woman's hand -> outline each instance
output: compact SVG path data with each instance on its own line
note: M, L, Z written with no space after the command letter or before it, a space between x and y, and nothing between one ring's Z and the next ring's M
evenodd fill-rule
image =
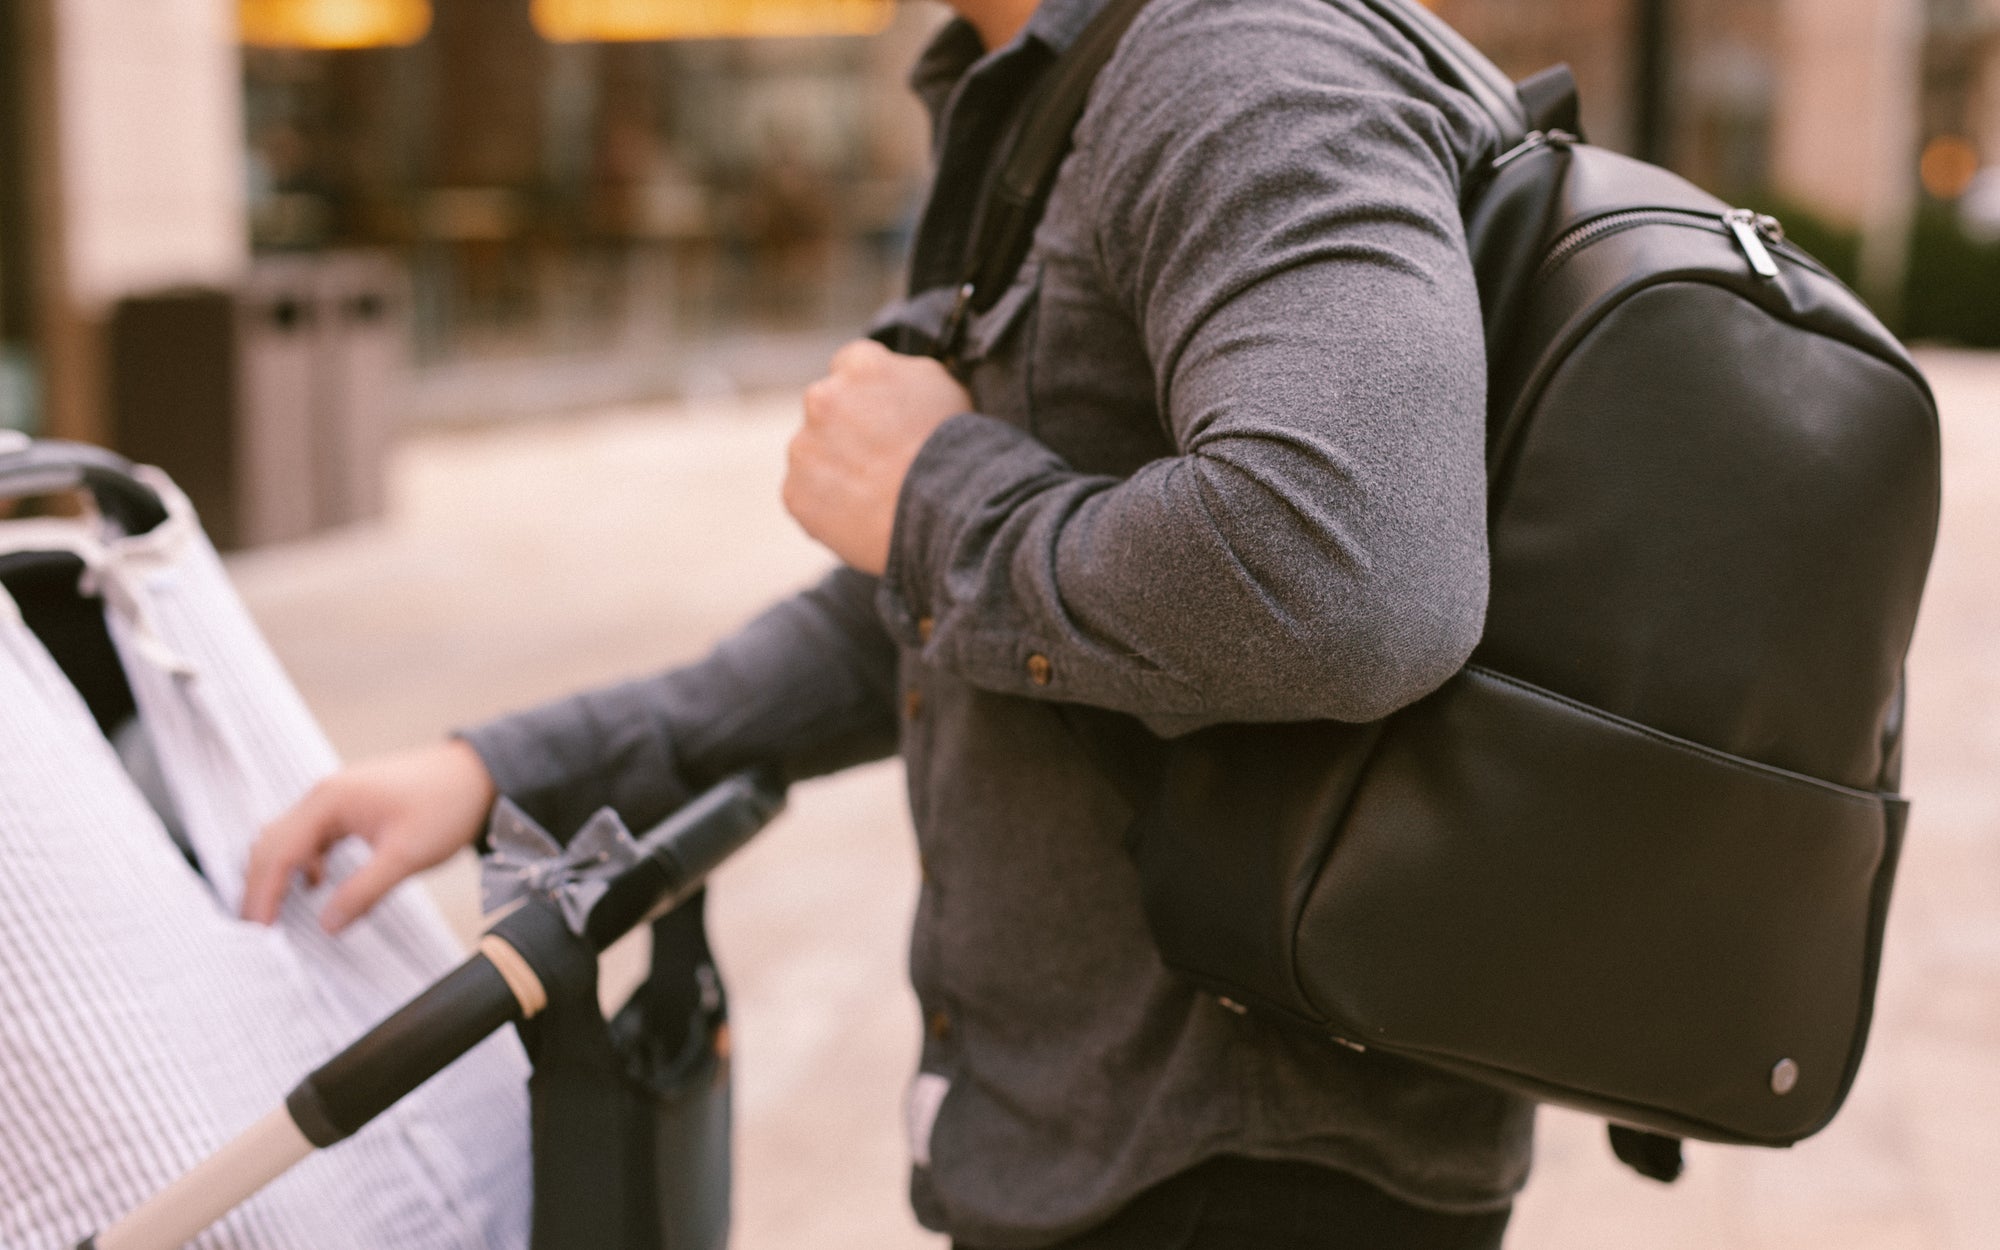
M250 851L242 910L245 919L271 924L295 873L316 886L324 876L326 852L345 836L369 843L373 855L336 889L320 917L325 930L336 933L373 907L389 890L412 874L440 863L476 839L496 798L495 786L481 758L465 743L455 739L357 764L320 782L293 808L266 827Z

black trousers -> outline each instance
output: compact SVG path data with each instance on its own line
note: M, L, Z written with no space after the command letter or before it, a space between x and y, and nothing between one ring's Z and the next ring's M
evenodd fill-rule
M1103 1226L1049 1248L1053 1250L1499 1250L1511 1209L1469 1215L1440 1213L1408 1204L1349 1174L1311 1165L1226 1158L1210 1161L1150 1189ZM953 1250L977 1250L957 1242Z

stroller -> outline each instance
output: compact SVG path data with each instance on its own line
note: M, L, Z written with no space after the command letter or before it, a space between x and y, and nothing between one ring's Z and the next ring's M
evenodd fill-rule
M404 886L337 942L317 932L312 898L293 895L275 932L235 921L246 839L334 764L332 754L232 593L186 502L165 478L95 448L0 435L0 505L81 491L90 510L83 519L0 518L0 922L27 936L11 945L0 928L0 1245L270 1249L337 1246L647 1250L716 1250L727 1241L730 1138L726 1006L705 938L699 887L707 872L762 827L783 801L769 778L733 777L633 844L616 873L580 886L576 875L542 871L464 963L425 896ZM598 1007L595 953L641 922L652 925L653 966L628 1003L608 1022ZM377 1026L283 1094L287 1081L369 1026ZM106 938L36 946L37 931Z

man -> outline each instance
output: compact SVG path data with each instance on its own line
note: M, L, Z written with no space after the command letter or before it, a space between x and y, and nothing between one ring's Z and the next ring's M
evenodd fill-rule
M377 854L330 903L328 923L344 923L400 878L470 841L497 789L561 812L569 828L605 802L642 824L727 770L765 760L800 778L901 750L925 870L910 966L928 1031L910 1101L915 1209L963 1247L1496 1247L1527 1161L1532 1108L1518 1100L1411 1064L1337 1048L1194 991L1160 965L1122 838L1130 813L1061 706L1106 708L1168 735L1227 720L1374 719L1429 692L1460 666L1480 634L1485 601L1483 340L1458 209L1461 180L1493 146L1489 124L1361 0L1153 0L1101 74L1027 261L1009 291L970 325L956 377L934 362L854 343L808 391L784 486L786 507L846 567L768 612L691 668L572 698L335 778L269 831L253 866L248 914L267 915L290 876L343 834L370 840ZM960 273L976 188L1039 77L1104 0L952 0L959 15L924 54L912 81L936 119L939 170L915 245L913 291L888 319L934 332Z

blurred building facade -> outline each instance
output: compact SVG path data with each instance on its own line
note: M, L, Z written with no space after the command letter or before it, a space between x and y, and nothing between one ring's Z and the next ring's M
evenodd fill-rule
M329 50L239 46L237 0L7 0L0 20L0 424L107 442L111 434L111 327L121 300L180 288L265 289L298 279L315 257L363 252L391 258L403 278L395 294L412 367L402 403L419 415L464 416L550 409L740 383L823 364L825 343L851 331L892 288L927 163L927 127L903 83L910 61L943 14L934 4L894 5L888 28L874 36L599 43L553 43L532 24L530 0L430 0L428 30L411 46Z
M757 381L756 368L809 369L826 340L851 330L892 287L927 161L925 125L902 84L910 60L943 13L935 2L898 4L888 31L869 38L716 39L654 42L553 43L531 21L531 0L428 0L429 27L409 46L330 51L238 45L238 0L7 0L0 24L0 422L88 438L107 432L107 328L121 299L176 286L239 287L274 265L359 250L386 256L398 275L399 328L412 373L402 406L420 416L488 415ZM1733 202L1776 208L1892 312L1903 289L1913 220L1976 189L2000 158L2000 0L1432 0L1433 5L1516 75L1562 59L1575 67L1594 140L1662 160Z
M250 234L257 253L365 246L392 250L408 264L419 406L441 413L557 405L696 385L759 354L784 359L787 343L817 354L824 338L854 325L887 294L924 173L927 145L921 116L902 85L908 61L937 15L903 5L889 31L871 38L800 38L555 44L538 33L525 0L437 0L429 36L411 47L337 53L247 48L244 63Z

